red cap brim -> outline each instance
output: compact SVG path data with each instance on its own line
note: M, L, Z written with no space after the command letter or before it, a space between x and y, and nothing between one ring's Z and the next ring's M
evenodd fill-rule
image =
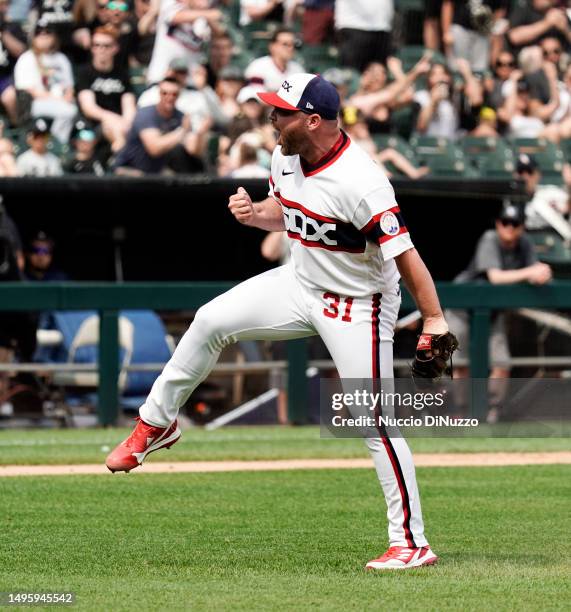
M297 111L299 109L291 105L278 96L276 92L259 92L257 95L263 102L269 105L287 110Z

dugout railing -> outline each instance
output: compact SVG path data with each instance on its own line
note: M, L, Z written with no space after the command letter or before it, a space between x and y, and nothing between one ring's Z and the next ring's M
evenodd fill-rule
M119 397L118 382L120 370L118 320L120 310L150 309L155 310L180 310L196 309L231 287L234 283L222 282L202 282L198 283L50 283L43 284L2 283L0 305L1 311L98 310L100 318L100 339L97 368L99 373L98 400L98 415L101 425L113 425L118 418ZM468 283L464 284L438 283L437 287L442 305L447 308L465 309L469 311L471 320L470 343L470 368L472 378L487 378L489 366L488 343L491 313L495 310L527 308L544 309L571 309L571 281L555 281L547 285L539 287L524 284L497 286L481 283ZM306 339L288 341L287 361L288 377L288 418L291 423L304 423L307 413L308 385L306 374L308 363ZM403 291L403 308L414 309L414 303L407 293ZM40 371L44 364L35 364Z

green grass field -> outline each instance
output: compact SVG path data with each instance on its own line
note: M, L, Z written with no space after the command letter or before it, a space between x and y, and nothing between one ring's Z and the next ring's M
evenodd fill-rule
M385 549L385 508L372 470L227 474L131 475L127 476L7 478L1 482L0 590L73 590L77 595L77 608L91 610L366 610L567 610L570 596L568 541L569 470L558 465L523 468L419 469L419 476L429 537L441 560L437 566L400 573L365 574L362 564Z
M197 428L184 431L181 440L167 452L153 454L149 461L238 460L251 460L305 458L368 457L362 439L320 439L319 427L284 427L262 426L257 427L233 427L210 432ZM57 430L0 430L0 465L15 464L70 464L103 462L108 451L128 435L130 429L89 429L83 430L61 429ZM571 450L571 438L412 438L408 441L415 452L443 452L548 451Z
M569 548L569 505L571 482L569 466L554 466L471 468L420 468L418 472L428 536L441 561L433 567L389 573L365 573L363 564L386 549L385 505L373 469L203 474L149 474L134 472L130 475L14 477L0 479L0 591L74 591L77 596L76 610L297 610L567 610L571 598ZM228 459L365 456L361 440L321 440L316 428L234 428L212 433L191 429L171 451L155 453L153 460ZM0 431L1 463L72 463L104 461L105 452L101 448L121 440L125 430L59 431ZM569 440L553 439L434 440L418 439L411 442L417 451L569 450Z

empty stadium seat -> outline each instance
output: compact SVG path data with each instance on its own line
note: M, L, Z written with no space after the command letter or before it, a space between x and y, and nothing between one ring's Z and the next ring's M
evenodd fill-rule
M321 74L330 68L337 67L339 62L337 48L330 45L316 45L312 46L304 46L301 51L301 58L303 59L303 63L307 71L312 73Z
M371 136L376 145L379 150L390 148L394 149L409 159L412 163L416 163L416 156L413 148L402 138L398 135L392 134L372 134Z

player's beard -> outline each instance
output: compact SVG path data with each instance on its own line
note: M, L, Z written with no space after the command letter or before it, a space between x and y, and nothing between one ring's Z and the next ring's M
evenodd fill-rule
M295 131L288 131L290 132L281 131L280 136L279 143L282 147L281 152L284 156L293 156L301 153L305 136Z

